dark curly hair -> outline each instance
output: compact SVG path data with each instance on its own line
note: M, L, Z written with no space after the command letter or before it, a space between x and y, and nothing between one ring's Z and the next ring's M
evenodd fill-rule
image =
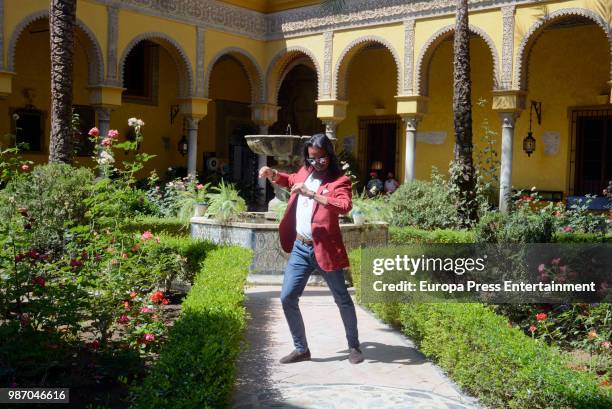
M324 150L328 156L330 161L327 171L330 177L336 178L344 174L341 168L339 159L335 152L334 146L330 139L323 133L313 135L309 140L304 143L303 156L304 165L310 170L312 167L308 162L309 155L308 148L312 147Z

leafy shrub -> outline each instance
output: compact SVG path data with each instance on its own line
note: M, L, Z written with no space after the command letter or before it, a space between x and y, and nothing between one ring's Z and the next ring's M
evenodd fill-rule
M148 263L151 267L151 272L162 280L167 291L170 289L171 284L176 278L180 278L184 282L192 283L197 271L199 271L201 261L205 258L207 253L215 246L211 243L206 241L194 240L188 237L177 237L161 235L159 242L153 241L149 242L146 249L146 255L148 259Z
M32 172L16 174L2 193L6 200L11 199L16 207L27 213L26 229L31 231L31 245L41 252L52 251L56 252L61 250L68 228L85 222L85 214L86 210L85 199L92 195L92 189L93 173L87 168L77 168L64 164L50 164L35 167ZM3 216L3 221L8 220L7 214Z
M433 171L432 176L432 181L415 180L409 183L402 184L390 197L389 202L392 213L391 224L395 226L413 226L425 229L450 228L460 226L456 208L448 186L439 173Z
M434 358L441 367L448 371L457 383L476 396L486 405L497 408L608 408L612 403L612 394L598 386L593 376L571 370L565 366L567 361L554 349L528 338L518 329L508 327L506 319L497 315L489 308L480 304L405 304L400 307L400 320L404 331L418 343L422 352Z
M546 213L538 214L533 214L526 212L514 212L506 214L490 212L484 215L474 229L475 238L476 242L487 243L548 243L552 241L554 230L554 224L552 216Z
M452 230L448 229L424 230L413 227L400 227L390 226L389 231L390 243L394 245L399 245L413 243L474 243L474 235L472 231L464 230Z
M138 216L137 218L127 221L123 227L124 230L130 232L140 232L148 230L155 234L162 234L174 236L184 236L189 234L189 230L187 226L185 226L184 221L174 217Z
M243 303L245 282L252 255L250 250L236 247L222 247L210 252L206 258L192 288L184 302L181 315L170 331L169 338L149 374L141 385L133 387L132 407L141 409L167 407L180 408L216 408L228 406L228 399L233 385L235 373L235 362L240 351L240 345L246 323L246 315Z

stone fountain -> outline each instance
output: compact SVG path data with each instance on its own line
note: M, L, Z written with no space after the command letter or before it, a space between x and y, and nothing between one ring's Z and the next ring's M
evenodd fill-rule
M303 143L311 137L307 136L287 135L247 135L245 138L250 149L255 153L259 155L272 156L277 161L276 169L282 172L291 173L298 169L302 160ZM268 204L267 211L264 216L268 219L276 219L278 206L283 202L287 202L288 194L281 188L275 184L273 184L275 196Z

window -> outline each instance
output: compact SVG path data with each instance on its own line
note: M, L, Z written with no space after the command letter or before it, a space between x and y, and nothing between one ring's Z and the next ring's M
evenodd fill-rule
M151 41L142 40L130 52L125 61L123 87L126 88L123 94L124 99L129 102L151 104L157 104L157 91L159 51L159 46Z
M13 132L15 135L17 147L25 143L28 146L21 149L33 152L42 152L43 148L43 138L45 127L44 112L31 107L26 107L13 110L12 115L14 127Z
M92 156L94 151L95 143L91 141L88 133L90 129L95 126L95 111L91 106L79 105L75 105L73 108L73 113L78 116L78 124L74 125L78 127L78 131L74 133L73 143L76 156Z

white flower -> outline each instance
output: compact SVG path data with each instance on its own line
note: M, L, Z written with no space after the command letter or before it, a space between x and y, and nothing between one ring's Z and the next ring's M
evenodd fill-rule
M536 187L534 186L532 186L531 191L535 191L536 189Z
M97 160L98 164L102 165L106 165L111 164L115 162L115 160L111 154L105 150L104 150L100 153L100 157Z
M17 113L14 113L12 116L13 120L15 121L19 120L20 117L19 116Z
M350 168L350 165L347 163L345 163L342 167L343 170L346 170Z
M135 126L137 122L137 118L133 117L128 119L128 125L131 127Z
M140 119L137 120L137 124L140 128L141 127L145 125L144 121L143 121Z
M377 193L378 190L376 186L372 186L371 190L370 188L370 193L374 194Z

